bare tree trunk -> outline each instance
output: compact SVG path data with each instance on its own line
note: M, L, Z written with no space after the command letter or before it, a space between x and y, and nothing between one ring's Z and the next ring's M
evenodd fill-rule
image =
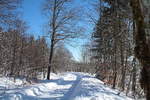
M12 31L14 32L13 36L14 34L13 39L13 46L12 57L12 61L10 71L10 75L13 75L14 73L15 61L16 51L16 47L17 43L16 45L17 37L17 36L15 32L17 31Z
M131 5L133 13L133 17L136 23L137 28L136 39L135 37L136 42L135 53L136 56L140 62L142 66L141 77L141 87L143 88L146 95L146 99L149 100L150 100L150 51L147 43L146 40L145 26L143 14L140 5L141 7L140 2L139 0L131 0Z
M50 51L49 62L47 75L47 79L50 80L50 74L52 65L52 61L54 46L54 42L56 31L56 27L55 29L56 25L56 8L57 4L56 6L56 0L54 2L53 12L52 25L52 31L51 42Z
M123 92L125 88L125 81L126 77L124 76L126 76L127 66L127 54L126 57L125 65L121 65L123 66L122 71L122 72L121 84L122 82L121 86Z
M121 64L121 68L122 66L121 73L122 71L121 84L120 85L122 89L123 92L124 90L125 84L125 80L126 68L125 67L127 66L124 66L124 58L123 45L122 46L123 42L124 41L120 40L121 44L120 48L121 54L120 52Z
M19 68L18 68L17 76L19 76L20 73L22 75L22 73L21 73L22 71L21 70L22 69L22 62L24 62L22 60L23 59L23 47L24 47L24 43L23 43L24 42L24 38L21 41L20 55L19 55ZM20 72L21 71L21 72Z
M112 88L115 89L116 87L117 74L117 61L116 61L117 59L116 55L117 57L116 53L117 49L116 44L116 39L115 42L115 49L114 56L115 56L114 60L115 58L114 65L113 75L114 74L113 84Z
M132 93L133 91L132 95L135 96L136 86L136 78L137 70L135 62L136 62L136 61L135 57L132 62L132 68L133 66L132 74L133 78L132 76Z
M14 73L14 67L15 61L16 49L17 48L13 47L13 52L12 56L13 56L11 65L10 74L11 75L15 74Z
M54 47L54 40L52 38L51 43L50 54L49 58L49 62L47 75L47 79L50 80L50 74L52 66L52 60Z
M130 76L130 78L127 86L126 95L127 96L129 92L130 88L131 81L132 77L132 74L128 75Z

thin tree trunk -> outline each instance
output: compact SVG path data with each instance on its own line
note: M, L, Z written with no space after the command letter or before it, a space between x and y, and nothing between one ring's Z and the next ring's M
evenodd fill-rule
M129 92L130 88L131 81L132 77L132 74L128 75L130 76L129 82L127 86L126 95L127 96Z
M117 75L117 60L116 62L117 58L116 55L117 57L116 53L117 49L116 44L116 39L115 41L115 53L114 54L115 58L113 59L115 59L114 64L115 62L114 67L113 75L114 74L113 84L112 88L115 89L116 85Z
M14 67L15 61L16 49L17 48L13 47L13 52L12 57L13 55L11 66L10 72L11 70L10 75L12 75L14 74Z
M132 88L133 96L135 96L136 83L136 73L137 71L135 63L134 65L135 61L135 58L134 58L132 66L133 66L133 68L132 75L133 73L132 77L133 75L132 80Z
M122 40L120 40L121 44L120 48L121 54L120 52L121 64L122 69L121 70L122 74L121 81L121 85L122 91L124 91L125 83L125 73L126 69L125 71L124 60L124 54L122 44L123 44Z
M122 76L122 80L121 78L122 85L121 86L123 92L125 88L125 81L126 77L124 76L126 76L127 66L127 57L129 56L126 55L125 65L123 65Z
M12 57L12 61L10 71L10 73L11 77L14 73L14 66L15 68L14 64L15 66L15 61L16 51L16 47L17 43L16 45L17 39L17 37L15 32L17 31L14 31L14 32L13 36L14 34L13 41L13 48Z
M22 41L21 39L21 45L19 58L19 66L17 74L18 77L20 73L20 71L23 72L21 71L22 67L22 61L23 51L23 47L24 43L23 45L24 38ZM22 73L21 73L21 74L22 74Z

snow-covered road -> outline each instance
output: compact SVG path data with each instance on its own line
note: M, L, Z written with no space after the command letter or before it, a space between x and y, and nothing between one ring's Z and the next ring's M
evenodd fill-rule
M5 92L0 92L0 100L132 100L132 99L127 97L122 94L120 95L116 95L119 93L116 91L111 89L103 84L104 83L100 81L92 76L88 74L82 73L68 72L66 73L62 73L57 75L55 74L51 74L52 78L50 81L46 80L39 81L39 83L32 85L20 88L13 88L17 85L10 82L9 81L6 85L4 82L6 79L2 78L0 78L0 91L4 91L5 88ZM2 80L4 81L2 82L1 80ZM11 84L12 86L12 87L10 86ZM9 85L9 90L8 88Z

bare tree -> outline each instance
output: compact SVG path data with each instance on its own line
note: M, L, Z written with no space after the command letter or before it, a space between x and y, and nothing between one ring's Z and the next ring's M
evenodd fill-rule
M4 24L2 25L6 24L5 25L9 23L9 24L12 23L12 19L15 18L16 14L17 16L17 11L15 11L18 7L20 3L21 0L0 0L0 25Z
M47 16L48 14L49 20L49 25L50 41L50 48L49 63L47 75L47 79L50 79L50 74L52 65L52 61L54 49L55 45L60 41L63 41L68 40L68 39L77 37L80 31L81 31L77 26L76 28L77 22L76 24L77 18L77 14L76 10L72 7L71 7L70 3L71 5L71 0L46 0L46 2L44 6L44 11L46 11Z

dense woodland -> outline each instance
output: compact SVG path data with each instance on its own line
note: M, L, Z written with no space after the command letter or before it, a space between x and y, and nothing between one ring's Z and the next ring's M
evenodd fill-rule
M92 15L92 12L85 13L86 18L90 23L94 25L93 31L90 35L87 43L82 46L81 54L82 60L80 61L75 61L72 54L69 50L65 45L71 41L78 38L82 39L84 36L84 29L89 30L84 26L78 26L76 23L80 22L83 19L80 12L82 9L77 8L72 6L72 0L46 0L42 5L42 13L44 13L49 22L47 22L47 31L46 35L40 36L36 38L27 32L29 26L26 23L21 17L20 12L18 10L21 4L21 0L0 0L0 75L3 76L19 77L21 76L29 78L27 79L38 78L38 74L43 74L44 78L50 79L50 73L52 72L56 73L68 71L85 72L95 74L97 78L103 81L108 85L115 89L116 88L125 93L134 97L139 98L146 96L147 100L150 100L150 51L149 47L150 37L150 0L96 0L90 1L90 4L95 11L97 16ZM88 0L86 1L83 0L83 2L88 2Z

